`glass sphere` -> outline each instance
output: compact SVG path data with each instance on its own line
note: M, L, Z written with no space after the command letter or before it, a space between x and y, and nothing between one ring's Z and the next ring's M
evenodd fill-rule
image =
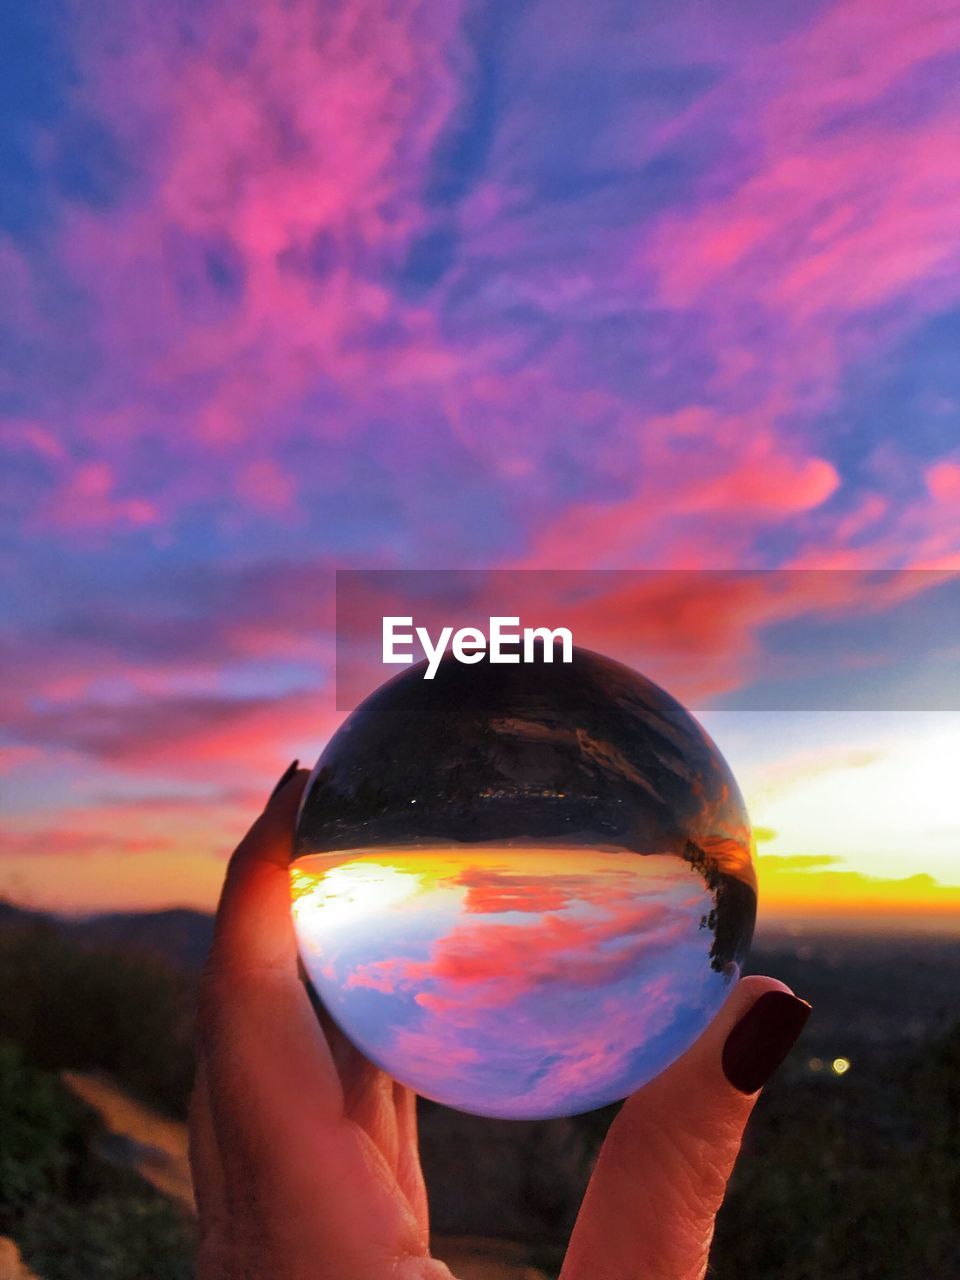
M428 1098L476 1115L529 1119L575 1114L623 1098L663 1070L695 1040L721 1005L747 954L757 911L753 845L746 808L728 765L698 722L663 689L618 662L575 647L572 663L464 664L448 656L430 681L419 663L380 687L355 710L332 738L312 773L301 803L291 875L294 919L303 966L323 1003L354 1045L390 1075Z

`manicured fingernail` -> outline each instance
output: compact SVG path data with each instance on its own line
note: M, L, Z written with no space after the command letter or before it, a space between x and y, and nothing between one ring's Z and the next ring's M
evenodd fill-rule
M787 992L770 991L760 997L734 1027L728 1036L722 1051L722 1068L730 1084L743 1093L750 1094L758 1090L783 1061L796 1041L811 1011L810 1004Z
M268 799L268 804L277 794L294 776L299 766L299 760L295 758L282 775L275 786Z

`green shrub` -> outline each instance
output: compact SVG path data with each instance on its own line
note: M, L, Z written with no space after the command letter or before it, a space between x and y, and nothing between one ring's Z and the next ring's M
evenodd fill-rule
M102 1196L82 1205L49 1199L25 1220L18 1242L26 1262L44 1280L173 1280L193 1280L192 1232L183 1214L160 1197Z
M5 1232L16 1218L44 1195L67 1193L70 1176L78 1154L95 1127L93 1115L67 1091L54 1076L31 1069L24 1062L21 1048L4 1040L0 1045L0 1225Z
M98 1155L98 1144L104 1132L95 1112L73 1096L55 1075L28 1065L19 1046L0 1041L0 1232L15 1239L28 1265L44 1280L188 1280L192 1273L193 1225L184 1212L145 1185L134 1171L116 1167Z

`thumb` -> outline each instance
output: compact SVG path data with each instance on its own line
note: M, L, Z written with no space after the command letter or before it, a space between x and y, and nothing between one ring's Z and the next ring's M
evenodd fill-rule
M743 1132L764 1081L786 1056L806 1021L811 1007L772 977L742 978L704 1034L677 1062L626 1101L606 1137L582 1205L561 1274L561 1280L699 1280L705 1274L715 1218L740 1147Z

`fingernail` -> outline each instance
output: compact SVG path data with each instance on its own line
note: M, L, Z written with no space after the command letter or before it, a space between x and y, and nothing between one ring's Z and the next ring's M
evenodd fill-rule
M722 1068L730 1084L746 1095L756 1092L783 1061L797 1039L811 1011L810 1004L787 992L770 991L760 997L734 1027L728 1036L722 1051Z
M295 758L281 776L270 795L268 799L268 804L277 794L294 776L299 766L299 760Z

